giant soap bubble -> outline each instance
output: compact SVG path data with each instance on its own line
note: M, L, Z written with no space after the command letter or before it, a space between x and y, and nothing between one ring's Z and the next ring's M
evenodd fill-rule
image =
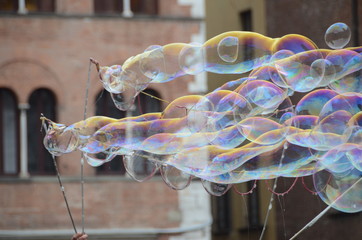
M208 94L183 96L169 103L163 112L143 114L138 116L119 119L97 116L67 126L47 120L48 130L43 142L49 152L57 156L77 150L82 151L89 164L96 167L120 155L124 156L124 163L127 171L136 181L146 181L159 170L165 183L174 189L182 190L188 186L192 178L200 178L205 188L210 194L222 195L234 184L250 181L288 177L294 178L313 175L316 191L324 202L343 212L362 212L362 111L361 77L362 59L360 47L343 49L348 37L341 36L337 39L330 39L330 35L346 31L342 26L327 31L326 39L333 49L320 49L309 39L301 35L291 34L275 39L251 32L227 32L219 35L202 44L192 44L178 43L152 47L119 65L98 67L100 79L105 89L111 94L116 106L123 111L132 106L134 99L151 83L161 84L170 81L177 81L178 77L189 74L194 75L204 71L221 74L245 74L244 78L228 82ZM304 97L293 104L291 98L294 92L304 93ZM137 173L137 164L147 164L147 172Z

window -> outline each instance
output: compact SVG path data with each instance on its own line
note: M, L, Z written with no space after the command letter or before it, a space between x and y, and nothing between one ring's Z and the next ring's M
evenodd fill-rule
M38 89L33 92L30 96L29 101L30 108L27 112L28 148L28 170L31 175L48 175L55 173L55 169L53 163L52 157L46 150L43 145L43 135L40 131L41 127L41 122L39 118L42 113L48 118L54 120L56 119L55 108L56 110L56 102L54 94L50 90L44 89Z
M252 31L252 12L251 10L247 10L240 13L241 27L242 31ZM250 44L245 44L245 46L243 50L244 52L244 60L250 60L252 59L254 54L253 53L252 48L249 47Z
M31 12L29 13L36 12L54 12L55 8L55 1L53 0L0 0L0 11L9 12L15 12L24 13Z
M12 91L8 90L9 89L0 88L0 175L16 175L19 171L19 153L18 155L19 137L18 129L19 121L19 114L17 106L17 101L15 96Z
M231 213L231 201L230 197L232 193L229 190L227 193L221 196L215 197L217 196L212 196L212 210L213 220L212 231L214 235L226 235L230 234L232 228Z
M103 91L97 95L96 102L96 115L101 116L105 116L119 119L128 116L134 116L146 113L155 112L159 112L162 110L160 102L156 99L143 94L138 95L135 102L134 106L131 112L126 112L118 110L114 105L110 95L108 92ZM125 170L122 159L122 156L118 156L110 161L96 168L97 174L124 174ZM146 162L143 166L137 165L136 173L140 173L145 172L149 172L149 166ZM148 89L143 91L153 96L160 98L160 96L156 90Z
M7 12L17 12L18 8L18 0L0 0L0 11Z
M121 13L123 10L123 1L121 0L94 0L94 12L97 13Z
M248 11L244 11L240 13L241 25L242 30L245 31L252 31L252 11L250 10L246 10Z
M109 93L105 91L101 91L97 96L96 101L96 115L99 116L105 116L114 118L118 119L123 118L126 116L126 112L121 111L117 109L114 105L113 101ZM125 173L125 169L123 165L122 156L116 156L114 159L96 168L97 174L123 174ZM101 157L102 153L100 153L98 157Z
M157 0L131 0L131 11L136 14L152 15L156 15L157 13Z
M25 8L26 8L28 12L54 12L55 10L55 4L54 0L26 0L25 3Z
M133 115L138 115L146 113L156 112L160 112L162 111L162 107L161 106L160 101L147 95L140 93L137 97L135 103L135 109L132 114ZM150 89L145 89L147 90L142 91L154 97L160 98L160 96L158 92L154 90Z
M156 0L94 0L94 12L98 14L107 14L124 13L124 11L130 11L132 16L133 14L140 15L156 15L157 13L158 5L158 1ZM129 8L131 9L126 9Z
M256 189L254 189L252 193L248 195L248 212L249 210L248 216L248 220L250 229L252 229L259 230L261 226L259 218L259 193L258 188ZM255 183L254 181L250 181L246 183L248 189L252 189Z
M150 89L145 89L147 90L142 91L150 95L148 95L141 93L138 95L135 101L135 106L132 115L135 116L147 113L157 112L161 112L162 108L159 100L156 99L149 96L153 96L159 98L160 98L160 96L158 92L154 90ZM141 161L145 159L141 157L139 161L139 163L143 163L141 164L135 164L134 166L134 170L137 174L150 173L154 167L154 165L153 164L149 164L150 162L146 160L147 161ZM156 174L156 176L160 174L159 170Z

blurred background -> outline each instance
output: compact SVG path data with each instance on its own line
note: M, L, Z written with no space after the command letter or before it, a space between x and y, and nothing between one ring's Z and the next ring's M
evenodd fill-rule
M253 31L272 37L279 37L292 33L301 34L311 39L321 48L326 48L324 33L332 23L345 22L352 29L352 36L349 46L359 46L362 35L361 27L362 0L199 0L0 0L0 239L71 239L72 227L57 180L52 158L43 147L40 117L41 112L48 118L68 125L83 119L89 58L93 57L103 65L121 64L128 58L142 52L150 45L163 45L176 42L202 42L225 31ZM181 191L176 191L166 186L158 174L145 183L134 182L127 174L119 158L96 169L85 164L85 229L92 239L158 239L162 240L207 239L259 239L267 212L271 194L266 181L259 181L252 194L241 196L231 190L222 197L213 197L207 194L198 180L194 180L189 187ZM318 197L312 194L298 181L291 192L284 196L275 196L263 239L273 240L290 238L327 206ZM237 79L237 75L200 74L196 76L187 76L168 83L150 85L146 92L168 101L189 94L206 94L227 81ZM332 210L297 239L362 239L362 214L346 214ZM88 98L88 116L101 115L119 118L147 112L162 111L166 104L144 95L140 96L140 103L130 112L121 112L115 108L109 94L104 91L93 67ZM80 153L72 153L57 159L71 210L78 230L81 232ZM286 191L295 179L281 179L277 192ZM237 184L238 191L247 192L255 183ZM311 178L304 178L305 185L313 189ZM136 170L141 174L148 171L145 165Z

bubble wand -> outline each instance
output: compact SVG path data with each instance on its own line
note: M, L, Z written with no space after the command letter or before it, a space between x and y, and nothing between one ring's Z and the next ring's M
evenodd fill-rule
M54 166L56 171L58 181L63 197L65 202L69 217L70 217L73 228L75 233L77 233L77 231L75 225L70 209L67 199L67 198L64 187L62 183L62 182L59 171L57 165L56 160L54 154L51 154L53 161ZM41 114L42 126L46 134L48 131L48 129L45 123L46 119L43 114Z
M84 153L82 153L81 158L81 162L80 160L81 166L81 171L80 175L81 181L81 201L82 211L81 209L82 215L82 233L85 233L84 228L85 223L84 218L85 218L84 203ZM88 70L88 75L86 87L85 98L84 113L83 117L85 121L87 114L88 98L90 85L90 81L91 65L95 61L91 58L90 58ZM99 67L96 63L97 71Z

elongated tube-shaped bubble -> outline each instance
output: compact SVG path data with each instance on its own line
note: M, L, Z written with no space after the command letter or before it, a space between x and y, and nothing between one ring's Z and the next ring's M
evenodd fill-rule
M362 53L361 47L334 50L320 49L309 39L300 35L292 34L274 39L253 32L228 32L219 35L202 44L173 43L162 46L153 46L126 61L122 66L100 67L99 72L104 88L111 93L113 101L118 108L124 110L132 106L136 96L151 83L162 83L175 80L182 75L195 75L205 71L220 74L237 74L251 72L242 78L227 83L205 95L191 95L178 98L168 104L163 112L143 114L138 116L119 119L104 117L93 117L67 126L47 120L49 128L44 139L44 144L48 151L56 156L78 150L82 151L89 164L98 166L120 155L124 156L124 164L129 175L137 181L144 181L152 177L158 169L163 179L171 188L179 190L188 186L193 177L201 178L204 188L211 194L219 196L225 193L232 184L254 180L282 177L299 177L313 175L316 190L323 201L344 212L358 212L362 210L362 188L360 179L362 175L362 95L361 91ZM300 100L292 103L292 96L295 92L304 93ZM147 167L147 171L139 172L140 164Z

